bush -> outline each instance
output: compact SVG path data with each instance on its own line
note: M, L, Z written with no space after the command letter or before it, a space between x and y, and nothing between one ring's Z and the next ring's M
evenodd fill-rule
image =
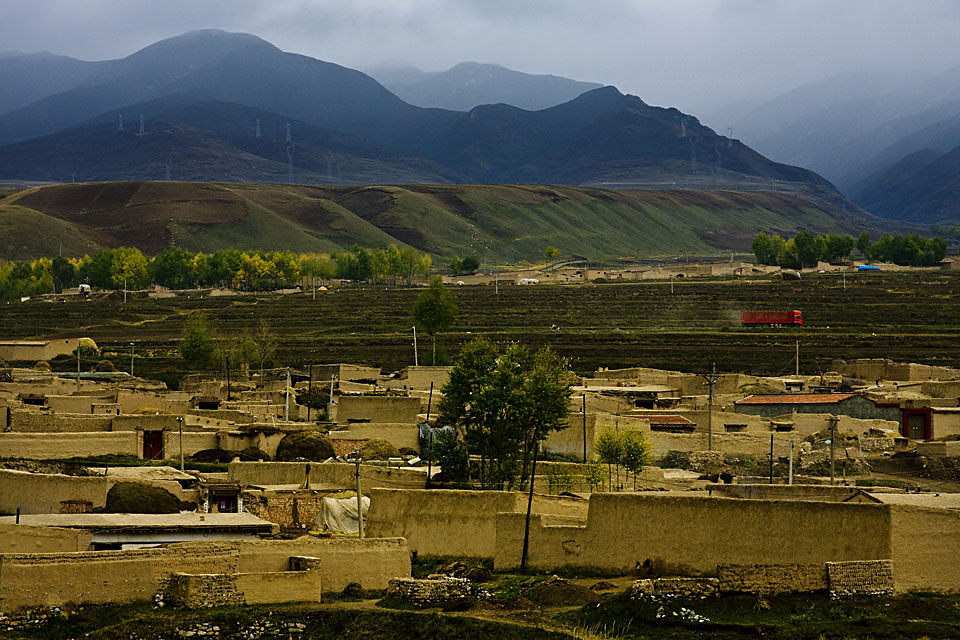
M134 482L122 482L113 486L107 494L106 505L102 511L106 513L124 513L161 514L178 513L182 510L189 510L196 507L192 503L180 501L177 497L161 487L144 483Z
M397 448L386 440L378 439L373 439L368 441L360 450L360 455L363 460L385 460L392 458L400 457L400 453Z
M52 371L51 365L46 361L42 360L35 363L33 369L40 371L48 371L46 372Z
M281 441L278 447L276 457L276 461L294 461L298 460L323 461L335 455L331 442L325 435L315 431L301 431L286 435Z
M116 370L113 364L110 360L100 360L95 367L95 371L100 372L112 372Z

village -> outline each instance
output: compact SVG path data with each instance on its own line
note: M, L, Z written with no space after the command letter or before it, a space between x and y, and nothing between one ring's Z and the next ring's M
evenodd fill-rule
M84 604L142 603L187 608L324 601L352 590L430 607L482 600L484 581L501 572L592 572L619 577L634 598L715 597L731 594L827 593L836 598L873 598L920 590L960 590L960 566L951 556L960 536L960 369L867 358L833 361L818 375L758 376L714 370L707 374L647 368L599 369L588 376L571 376L565 427L546 436L529 482L488 490L468 468L466 481L452 482L432 445L445 426L436 419L452 366L409 366L393 373L351 362L275 368L231 380L217 375L188 375L174 392L161 383L118 371L52 372L49 367L7 366L0 373L0 628L22 612ZM0 359L25 365L98 348L93 339L78 338L0 342ZM607 444L625 433L639 434L646 447L639 466L609 453ZM416 568L431 559L457 561L425 577Z

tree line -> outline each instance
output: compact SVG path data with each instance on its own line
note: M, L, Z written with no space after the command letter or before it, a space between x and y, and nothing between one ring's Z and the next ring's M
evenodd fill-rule
M905 266L936 266L946 255L947 243L940 237L922 238L915 235L901 236L885 235L872 243L869 232L863 232L856 241L851 234L829 234L815 235L806 231L802 231L788 240L775 233L771 235L761 232L754 237L752 247L757 263L797 269L813 267L820 261L832 262L848 258L856 247L864 259L871 261L890 262Z
M104 248L78 258L41 258L31 261L0 263L0 300L11 300L21 297L61 291L85 283L99 289L138 289L154 284L174 289L220 286L245 291L263 291L295 286L304 278L324 280L337 278L360 281L387 282L408 282L428 275L432 265L431 257L412 248L392 245L383 249L372 249L355 245L351 251L331 254L295 254L289 251L241 251L237 249L225 249L210 253L193 253L177 247L171 247L149 259L135 247Z

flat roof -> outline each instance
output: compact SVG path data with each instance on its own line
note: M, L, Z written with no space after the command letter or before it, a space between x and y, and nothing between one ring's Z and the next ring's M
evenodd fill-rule
M833 404L853 397L857 394L847 393L839 394L784 394L752 395L735 402L735 404L767 405L772 404Z
M22 514L19 522L27 525L85 529L102 531L109 530L129 530L133 529L158 531L163 530L254 530L259 532L270 533L276 525L248 513L210 513L183 512L175 514ZM16 516L0 516L0 524L16 524Z
M673 424L692 425L696 423L681 415L675 414L635 414L635 417L646 419L652 424Z
M908 505L960 510L960 493L891 493L869 492L869 495L873 497L882 503L889 504Z
M197 481L197 477L180 471L174 467L168 466L119 467L109 467L87 466L88 470L99 475L106 469L105 477L128 480L146 480Z

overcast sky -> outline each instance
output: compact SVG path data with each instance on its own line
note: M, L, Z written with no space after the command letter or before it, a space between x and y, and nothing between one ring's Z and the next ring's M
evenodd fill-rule
M363 70L381 64L411 64L426 70L441 70L465 60L496 63L522 71L554 74L614 85L653 104L678 107L694 114L710 113L720 104L771 97L801 84L844 71L868 68L929 75L960 64L960 0L150 0L0 0L0 50L46 51L92 60L122 57L160 39L204 27L253 33L284 49Z

